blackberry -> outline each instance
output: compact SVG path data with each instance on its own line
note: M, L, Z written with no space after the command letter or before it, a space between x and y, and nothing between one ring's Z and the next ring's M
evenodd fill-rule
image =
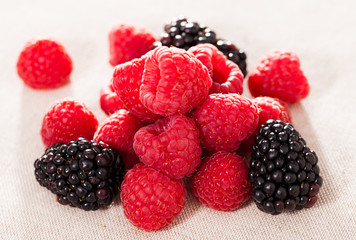
M114 198L118 192L118 188L121 184L123 180L124 170L124 164L118 152L102 142L89 141L83 138L78 138L76 141L72 141L67 144L59 143L50 146L41 157L36 160L34 164L35 170L35 176L40 185L47 188L53 193L57 195L57 201L62 204L80 208L86 210L96 210L104 206L110 205Z
M291 124L278 120L268 120L265 124L261 126L255 138L255 142L252 148L249 176L253 187L253 197L258 208L262 211L272 214L278 214L288 210L298 210L308 207L312 207L318 199L317 195L324 180L319 176L318 158L315 152L311 150L306 146L306 142L294 128Z
M234 62L238 65L242 72L245 77L247 73L246 55L243 50L238 48L233 44L229 41L219 38L217 38L216 33L208 27L203 25L199 25L198 23L184 17L180 17L175 19L174 19L169 23L165 25L164 29L164 33L159 41L155 42L153 47L164 46L173 46L187 50L191 47L201 43L209 43L214 45L230 60Z

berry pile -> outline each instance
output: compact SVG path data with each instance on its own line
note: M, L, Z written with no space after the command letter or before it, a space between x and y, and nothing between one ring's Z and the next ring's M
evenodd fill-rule
M62 204L80 208L86 210L95 210L110 205L117 193L120 185L123 179L123 171L124 167L120 156L116 150L112 149L106 144L102 142L89 141L83 138L79 138L75 141L71 141L66 144L62 143L58 143L50 146L40 158L35 161L35 176L40 185L47 188L53 193L57 195L57 201Z
M244 76L248 75L247 74L246 54L243 50L238 48L231 42L217 37L215 32L208 27L204 25L198 25L200 24L184 17L180 17L174 19L163 27L165 32L162 36L160 40L154 43L154 47L163 46L173 46L187 50L191 47L200 44L205 43L209 43L216 46L228 59L236 63L242 71Z
M308 148L305 141L291 124L291 116L286 103L295 103L306 97L309 91L309 85L300 67L299 59L294 52L275 51L265 56L252 71L248 79L248 86L254 99L243 96L243 80L246 73L246 55L229 42L218 38L212 30L185 18L179 18L166 25L164 35L158 43L146 29L123 24L116 27L109 33L110 53L110 63L115 66L111 80L100 92L100 106L108 116L99 124L93 113L81 102L71 99L66 99L56 102L45 115L42 122L41 135L47 150L35 163L35 176L38 182L56 195L59 203L89 210L95 210L112 202L119 191L125 216L135 226L146 231L156 231L170 225L177 217L184 207L187 194L186 185L190 183L193 195L207 207L221 211L234 211L243 205L252 195L259 209L271 214L311 207L316 203L322 182L316 153ZM41 81L42 87L53 87L54 77L62 76L57 82L63 83L68 75L68 71L51 72L46 64L44 72L35 71L42 79L47 78L49 82ZM25 76L30 76L32 67L45 60L45 51L39 51L40 59L20 57L18 69L21 78L24 68L28 70ZM61 62L62 55L56 51L55 60Z

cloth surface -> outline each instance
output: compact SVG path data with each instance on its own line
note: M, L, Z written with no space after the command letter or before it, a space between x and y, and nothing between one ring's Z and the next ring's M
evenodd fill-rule
M1 130L0 147L0 239L303 239L356 239L356 191L355 187L356 151L355 71L356 55L355 47L356 5L354 1L285 1L281 0L263 1L152 1L90 1L78 0L48 1L42 0L22 1L1 1L0 14L0 85ZM319 164L324 181L317 204L310 209L272 216L259 211L251 199L235 212L218 212L203 206L189 192L185 208L172 225L158 232L148 233L137 229L125 218L119 198L108 209L91 212L85 212L79 209L60 206L50 192L40 186L35 180L33 162L45 152L39 132L44 113L55 100L65 97L72 97L81 101L91 108L101 122L106 117L99 107L99 89L110 80L113 69L108 62L108 33L114 25L125 22L148 28L159 37L165 22L178 15L184 15L209 26L220 36L230 40L247 52L249 71L261 56L274 49L288 49L297 53L301 60L301 66L311 85L310 95L299 103L290 106L294 125L319 157ZM25 86L16 74L16 63L19 53L27 40L41 37L50 37L60 41L71 55L74 65L70 84L55 90L43 91L33 90ZM244 95L249 96L249 92L245 84Z

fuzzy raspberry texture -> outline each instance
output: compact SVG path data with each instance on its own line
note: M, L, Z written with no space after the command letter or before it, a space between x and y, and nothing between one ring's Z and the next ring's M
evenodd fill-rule
M140 92L140 99L143 104L154 113L166 116L173 115L177 113L184 114L202 103L207 96L212 83L208 70L194 55L182 49L163 47L157 47L146 59Z
M275 51L262 58L255 68L250 74L248 84L251 93L254 97L263 96L267 96L276 98L289 103L295 103L306 97L309 93L310 87L306 78L300 68L300 62L298 57L295 53L284 51Z
M192 47L187 51L194 54L208 69L213 81L209 93L238 93L242 94L243 90L243 81L244 77L238 65L231 61L226 58L226 56L213 45L208 43L200 44Z
M124 109L124 105L116 93L111 83L109 84L104 86L100 91L100 105L102 110L108 115L110 115L120 109Z
M110 63L113 66L129 61L135 58L139 58L140 57L152 49L153 44L156 40L152 33L151 33L144 28L138 27L131 25L121 24L116 26L110 31L109 36Z
M256 129L258 122L258 110L255 104L252 103L249 99L238 94L211 94L201 106L194 110L193 117L200 131L201 144L209 151L213 152L222 151L226 151L230 152L236 150L242 141L250 136Z
M202 165L197 171L193 177L192 182L192 186L193 192L197 199L205 205L213 209L221 211L232 211L236 209L249 199L252 192L251 186L248 175L249 169L243 158L237 155L225 152L218 152L207 158Z
M137 130L138 130L143 126L142 122L131 113L125 109L121 109L111 115L102 122L99 126L97 130L94 135L94 141L98 142L102 141L108 144L113 148L119 151L126 151L132 148L133 144L134 136Z
M194 121L183 115L173 115L157 121L156 123L146 126L138 130L134 138L134 150L140 158L142 162L165 174L172 179L180 179L194 171L196 167L200 165L202 152L200 146L199 135L199 131L195 125Z
M133 114L137 117L147 122L153 122L162 117L161 116L153 113L144 106L140 100L139 96L140 94L140 89L142 82L142 76L143 74L145 61L149 53L138 59L133 59L132 61L117 65L114 70L112 82L114 89L119 97L119 99L123 102L125 109L127 109Z
M27 86L36 89L50 89L59 87L69 82L70 74L72 70L72 62L70 57L67 53L62 45L52 40L45 39L28 42L21 52L17 62L17 73Z
M45 115L43 119L41 131L41 136L44 144L46 148L53 144L60 143L58 142L66 143L72 141L74 141L80 137L88 139L92 139L95 132L98 126L98 122L91 110L87 108L84 104L78 101L71 99L65 99L57 102L53 104Z
M254 133L248 138L243 141L239 149L240 150L245 153L248 153L252 151L252 146L254 142L254 138L258 132L258 129L270 119L283 121L287 123L292 123L292 118L289 110L287 104L281 101L277 98L265 97L257 97L251 101L257 106L258 110L259 120L258 125Z
M186 195L186 190L182 180L172 180L165 175L139 162L132 170L128 171L121 186L121 200L125 215L133 225L140 229L147 231L157 231L171 224L184 207Z

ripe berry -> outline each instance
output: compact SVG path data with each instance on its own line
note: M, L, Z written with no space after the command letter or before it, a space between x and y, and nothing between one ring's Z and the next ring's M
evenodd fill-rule
M157 231L171 224L184 207L186 195L186 190L183 181L181 180L174 181L165 175L141 163L138 164L132 169L128 171L121 186L121 200L125 215L133 225L140 229L147 231Z
M42 122L41 135L44 145L48 147L53 144L60 142L67 142L75 140L80 137L88 139L92 139L98 125L98 121L92 112L82 103L75 100L69 99L65 99L57 102L52 105L45 115Z
M69 82L69 77L72 70L72 62L70 57L67 53L62 45L52 40L45 39L29 42L28 42L21 52L17 62L17 70L18 74L27 86L36 89L50 89L59 87Z
M79 138L75 141L71 141L66 144L62 143L58 143L50 146L41 157L34 162L35 170L35 176L40 185L45 187L53 193L57 195L57 201L62 204L80 208L86 210L96 210L102 207L110 205L113 199L118 192L118 188L123 180L124 170L124 166L119 154L116 150L112 149L106 144L102 142L89 141L83 138Z
M253 194L257 207L262 211L273 214L278 214L287 210L297 210L314 205L317 199L317 195L322 184L322 179L319 175L319 169L317 165L318 159L316 153L308 148L305 141L290 123L286 123L279 120L268 120L265 124L261 126L255 138L255 143L252 148L253 150L251 156L249 176L254 190Z
M115 91L111 83L109 84L104 86L100 91L100 104L101 108L107 115L111 115L112 114L116 111L124 108L124 104L123 103L118 96Z
M216 210L225 211L233 211L242 205L250 196L252 191L248 176L249 167L240 156L225 152L218 152L205 159L204 162L194 175L192 182L193 191L195 196L205 205Z
M199 132L192 120L182 115L174 115L157 121L156 123L144 127L137 131L134 138L134 149L142 162L165 174L172 179L180 179L194 171L196 167L200 165L201 151L199 137Z
M262 58L255 68L250 74L248 84L251 93L254 97L263 96L267 96L280 99L281 100L290 103L295 103L306 97L308 95L310 88L307 80L300 68L300 64L298 56L293 52L275 51Z
M110 64L113 66L129 61L135 58L139 58L150 50L152 49L153 44L155 41L155 37L149 32L145 29L125 24L120 25L116 26L110 31L109 36L110 60Z

